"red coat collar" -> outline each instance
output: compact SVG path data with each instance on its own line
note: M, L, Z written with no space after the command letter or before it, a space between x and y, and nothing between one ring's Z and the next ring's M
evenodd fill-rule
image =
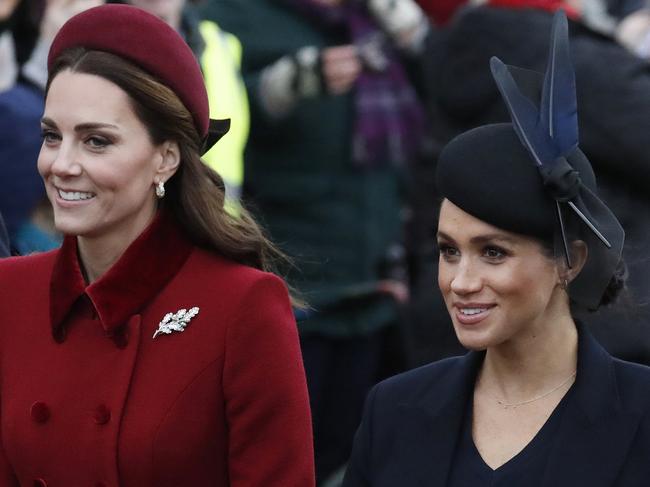
M177 273L188 257L192 249L192 244L182 236L181 231L170 216L160 213L143 233L130 245L114 265L100 278L89 285L85 283L78 259L77 248L77 237L67 236L57 254L50 283L50 315L52 330L55 337L59 335L64 321L70 310L80 297L85 295L92 303L105 331L110 335L132 315L140 309L163 288L166 283Z

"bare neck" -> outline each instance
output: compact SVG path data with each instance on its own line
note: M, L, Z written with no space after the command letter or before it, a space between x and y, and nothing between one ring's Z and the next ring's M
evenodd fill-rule
M110 231L98 236L77 236L79 258L84 276L88 284L92 283L106 273L117 261L131 244L147 227L151 222L155 215L155 210L153 213L136 224L128 227L119 231Z
M570 376L576 370L578 341L577 329L568 309L568 304L566 308L550 313L528 329L521 335L507 342L488 349L479 378L480 383L498 393L501 397L518 399L532 396L559 383Z

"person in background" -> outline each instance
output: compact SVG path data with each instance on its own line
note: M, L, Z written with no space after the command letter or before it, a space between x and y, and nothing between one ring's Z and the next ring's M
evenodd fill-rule
M639 0L631 6L625 5L626 9L623 10L623 17L620 23L618 23L615 32L616 39L624 46L644 60L650 60L650 4Z
M18 70L15 58L13 39L10 28L15 10L18 5L20 0L6 0L0 6L0 104L4 98L2 93L12 88L15 82ZM0 211L0 258L11 256L9 235L6 228L5 222ZM0 120L6 120L4 114L4 110L0 105ZM0 126L0 133L5 133L5 127ZM0 156L0 161L6 161L5 157ZM0 148L3 144L0 141Z
M43 112L42 92L24 83L18 83L0 94L0 177L11 182L0 194L0 211L4 215L11 244L18 254L27 254L36 250L48 250L59 245L59 239L35 224L33 219L41 202L46 199L42 181L37 172L35 163L37 159L41 143L40 132L40 118Z
M210 102L210 116L214 119L231 119L230 129L220 142L203 156L203 160L222 177L226 186L226 203L229 210L236 215L240 203L244 172L244 150L249 133L250 119L247 92L240 73L242 50L241 42L232 34L224 31L215 22L199 18L193 4L184 0L159 1L155 0L114 0L107 3L127 3L146 10L159 17L181 34L194 53L201 66Z
M14 75L0 92L0 177L12 181L11 185L0 193L0 211L4 214L11 245L16 253L25 255L33 252L49 250L60 246L60 236L52 231L51 216L46 209L46 195L35 165L41 143L39 126L43 110L43 93L47 78L47 54L55 34L68 19L86 9L102 4L104 0L20 0L15 2L7 23L5 45L11 51L6 53L14 68L2 72L14 71Z
M13 37L8 29L13 13L19 0L4 1L0 7L0 92L10 88L14 84L17 74L17 69L14 52Z
M504 65L497 57L491 60L492 72L513 122L485 125L462 133L445 146L438 161L437 182L442 197L437 234L439 257L438 283L459 340L470 351L467 355L438 361L381 382L370 392L343 487L387 487L397 485L444 487L497 486L563 486L642 487L650 477L650 368L612 358L591 335L588 323L575 321L573 309L597 309L614 301L625 286L625 264L621 257L625 234L617 219L600 197L591 165L578 146L575 80L570 60L566 17L559 11L555 18L546 74Z
M429 28L426 17L413 1L301 0L230 0L207 3L202 14L236 35L243 45L242 72L248 91L251 110L251 132L245 155L244 201L250 201L271 236L296 263L289 280L311 307L297 312L314 421L318 482L324 482L346 461L366 390L377 378L385 333L396 323L398 303L407 301L408 289L400 272L403 183L410 163L418 154L425 126L423 109L406 72L406 60L417 53Z
M287 289L281 279L269 272L272 259L281 257L243 208L237 218L226 212L223 180L199 159L224 133L226 123L210 120L207 94L200 67L185 41L166 23L137 7L105 4L72 17L57 34L48 55L48 76L38 168L52 204L56 228L66 236L61 249L31 256L5 259L0 262L0 311L6 319L0 327L0 484L9 487L24 485L104 485L174 487L205 485L237 487L314 486L314 474L310 412L296 326Z

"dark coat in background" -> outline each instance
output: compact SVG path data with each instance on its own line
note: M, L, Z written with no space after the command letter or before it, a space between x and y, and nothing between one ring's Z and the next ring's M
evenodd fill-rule
M259 93L262 70L284 56L293 54L300 48L311 45L319 48L349 43L345 33L325 31L279 0L225 0L205 5L204 15L238 37L243 47L241 71L249 94L251 114L251 131L245 154L244 201L250 203L275 242L295 261L296 269L288 278L316 311L299 320L301 335L314 333L342 337L369 334L392 322L396 318L395 306L391 299L377 293L376 286L389 246L400 238L400 182L395 168L391 164L369 170L357 167L352 162L352 137L354 122L354 107L352 93L340 96L325 95L299 101L289 115L280 119L271 118L261 104Z
M381 290L380 282L389 276L395 278L398 259L389 255L401 242L402 175L406 171L387 153L371 164L361 164L353 158L360 110L354 90L338 96L324 92L312 96L299 98L290 111L282 116L272 116L265 105L262 83L264 70L306 46L323 48L350 44L356 40L350 29L318 22L311 16L310 3L286 0L221 0L204 4L203 15L238 37L243 46L241 72L249 95L251 119L250 135L244 156L244 201L267 229L272 239L295 263L287 278L311 308L296 312L310 394L314 426L317 480L325 480L347 460L366 392L376 381L383 355L382 342L398 317L398 308L393 298ZM390 96L381 100L393 107ZM383 85L390 79L380 79Z
M373 388L367 399L363 421L355 439L355 444L343 487L392 487L399 485L414 487L445 487L461 430L466 406L471 399L475 381L484 353L472 352L465 356L448 359L413 370L382 382ZM545 487L646 487L650 476L650 416L650 368L613 359L590 335L584 327L579 327L578 364L576 381L554 439L541 485Z
M43 94L35 88L22 84L17 84L10 89L0 93L0 179L11 182L0 193L0 211L4 216L8 233L13 238L23 224L29 221L31 215L38 203L45 199L45 190L37 169L37 161L41 145L41 135L40 120L44 109Z
M599 34L576 22L570 21L571 52L576 75L581 148L592 162L603 197L619 219L626 232L624 256L629 269L629 295L616 307L603 309L587 318L594 334L612 354L628 360L650 363L650 214L650 80L650 64L632 55L612 39ZM540 10L478 7L462 10L447 29L438 31L432 38L424 58L429 106L438 142L443 144L459 133L484 124L511 121L491 75L488 61L495 55L508 64L544 73L548 55L552 13ZM431 312L437 324L423 323L415 328L415 343L430 343L430 327L451 342L453 331L442 305ZM419 224L423 228L435 228L435 202L429 198L428 222ZM420 350L420 363L440 357L440 351ZM422 280L430 283L430 294L438 293L433 284L435 278L431 276ZM433 179L429 178L428 192L433 192Z

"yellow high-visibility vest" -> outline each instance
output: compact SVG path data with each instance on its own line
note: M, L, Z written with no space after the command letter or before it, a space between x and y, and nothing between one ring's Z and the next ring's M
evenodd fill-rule
M205 43L205 49L200 59L207 90L210 110L209 114L212 119L231 118L230 131L202 157L205 163L221 175L226 186L226 208L233 214L238 214L239 203L243 184L244 172L244 161L243 156L250 129L250 116L248 98L240 71L242 52L242 45L235 36L220 29L217 24L211 21L201 21L199 25L200 32Z

